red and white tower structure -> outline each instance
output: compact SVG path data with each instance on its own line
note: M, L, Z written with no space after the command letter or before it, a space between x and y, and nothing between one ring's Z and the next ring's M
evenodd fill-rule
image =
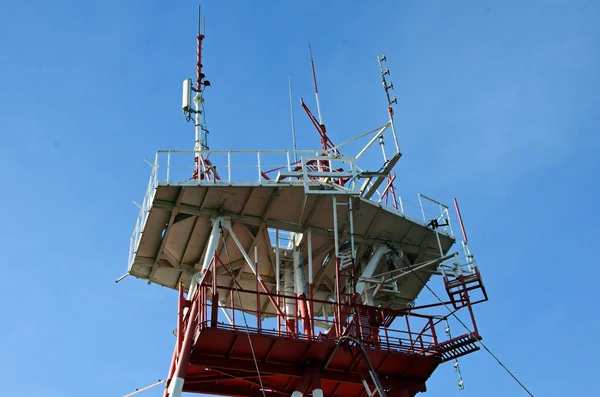
M179 291L176 340L163 396L178 397L184 392L246 397L363 397L409 397L426 390L426 381L440 364L477 350L478 333L472 306L487 299L480 273L469 247L457 203L456 210L463 238L455 236L449 207L420 193L414 206L396 195L394 167L401 156L393 109L395 103L385 57L377 57L387 100L387 113L381 125L348 141L365 143L357 153L343 155L349 144L333 145L323 124L311 50L311 62L317 97L318 120L303 101L302 105L321 137L321 147L315 150L210 150L206 144L206 130L203 120L204 88L209 85L202 71L202 45L205 35L199 28L197 39L197 79L184 81L183 111L195 125L195 149L158 151L146 193L131 240L128 274ZM416 299L437 277L447 292L447 299L419 306ZM468 330L452 338L446 324L463 308L468 314ZM382 161L372 163L376 153Z

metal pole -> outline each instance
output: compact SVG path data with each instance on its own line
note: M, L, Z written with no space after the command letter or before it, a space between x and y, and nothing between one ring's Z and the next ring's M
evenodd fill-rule
M171 151L168 151L167 154L167 176L166 174L167 183L169 183L170 179L171 158Z
M283 316L283 314L281 310L271 295L269 290L262 279L257 269L254 265L252 261L244 249L242 245L233 231L231 225L229 221L225 220L221 221L222 227L227 229L234 242L240 251L248 265L257 278L259 283L266 294L272 305L275 307L279 314Z
M289 76L288 76L289 88L290 111L291 119L292 138L293 140L294 158L294 162L297 162L297 152L296 154L297 148L296 144L295 125L293 108L292 89L291 77Z
M145 387L137 390L122 397L128 397L133 396L142 392L150 389L161 384L166 382L166 380L159 380L159 381L155 383Z
M203 262L203 265L200 272L195 274L191 282L188 295L190 298L192 297L196 287L196 282L202 277L196 277L199 275L204 275L208 270L214 258L215 253L217 248L219 239L219 235L221 228L221 224L223 221L223 217L218 217L212 220L213 224L211 233Z
M231 182L231 151L227 151L228 170L228 182Z
M335 254L337 258L339 255L339 248L338 235L337 214L337 200L335 195L332 196L333 208L333 216L334 236Z
M195 331L198 324L198 299L196 298L193 302L182 348L177 365L174 378L169 387L169 397L181 397L184 383L184 379L186 374L190 359L193 340Z
M211 308L211 327L216 328L218 323L217 324L218 318L218 299L219 299L217 287L217 274L216 270L217 262L213 257L212 276L212 285Z
M279 295L280 293L280 257L279 236L279 229L275 229L276 249L276 294Z
M258 332L260 335L261 331L261 305L259 289L258 277L256 277L256 308L257 326ZM258 258L257 247L255 247L254 251L256 269L258 269Z
M309 49L311 65L313 77L317 107L318 114L319 120L319 124L323 125L321 110L319 97L316 76L313 59L311 46L309 42Z
M336 289L337 323L337 336L341 336L341 295L340 286L341 288L340 279L340 267L341 261L337 256L336 258Z
M454 202L461 229L463 236L465 242L469 241L468 240L466 232L464 226L460 210L458 204L457 200L458 199L454 198Z
M312 249L312 231L311 227L308 227L307 234L308 267L309 283L309 289L308 293L309 301L308 309L309 313L309 322L310 334L314 336L314 305L313 298L314 300L313 289L313 272Z
M178 317L177 340L177 347L176 349L178 355L181 350L181 346L183 341L183 326L184 310L186 306L184 294L184 288L183 283L180 283L179 288L178 311Z
M258 179L259 183L262 177L261 168L261 166L260 151L257 151L258 170Z

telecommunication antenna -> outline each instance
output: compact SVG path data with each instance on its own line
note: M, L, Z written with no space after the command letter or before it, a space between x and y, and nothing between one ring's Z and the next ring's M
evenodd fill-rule
M208 150L204 95L208 83L202 70L202 47L206 27L198 9L196 79L184 79L182 109L188 121L194 120L195 142L193 150L158 150L144 198L130 241L128 275L178 291L176 339L163 397L182 397L183 392L238 397L398 397L413 397L426 390L426 383L439 364L479 350L479 335L472 306L488 300L481 276L464 237L463 255L454 249L457 239L451 225L447 206L420 193L416 213L403 207L401 198L395 196L393 168L401 156L393 120L393 106L397 101L390 94L389 70L382 67L385 56L378 58L389 114L384 123L337 146L328 138L322 116L311 44L309 50L318 114L316 118L302 100L302 106L321 137L321 148L297 150L293 107L290 103L294 158L288 150ZM461 308L468 308L472 330L460 320L467 332L455 336L441 332L442 323ZM415 303L433 277L441 275L449 300ZM181 163L190 161L193 155L195 167L192 177L180 173ZM366 144L355 154L344 144L360 140ZM431 314L435 308L444 309L443 314ZM292 99L292 85L289 77L289 94ZM388 195L393 198L393 206L388 205Z
M309 50L313 80L315 91L315 96L317 105L318 119L313 115L301 97L301 105L307 114L309 118L317 130L321 138L322 149L324 153L331 151L331 154L342 155L328 136L325 124L323 123L317 84L316 75L312 53L312 49L309 42ZM323 163L320 165L329 167Z
M383 69L382 63L387 61L387 58L385 54L377 57L382 78L382 84L384 88L386 95L388 103L388 112L390 113L390 117L393 118L393 104L397 104L397 99L395 96L391 97L389 91L394 89L394 85L390 80L389 85L386 79L386 75L389 76L390 74L389 68Z
M194 88L191 78L183 81L182 109L188 122L193 116L195 131L194 155L195 169L192 177L195 181L199 178L210 178L211 174L214 179L219 179L216 173L207 158L202 155L203 150L208 150L208 130L206 126L204 111L204 92L206 88L211 85L209 81L205 79L205 75L202 71L202 44L205 37L205 23L201 15L201 9L198 5L198 29L196 37L197 41L196 78L196 84ZM195 93L192 100L192 92L196 92Z
M294 116L293 105L292 85L291 80L291 76L288 76L289 88L290 113L291 119L291 126L293 143L294 155L294 161L297 162L297 147L296 143L295 126Z
M385 91L388 104L388 112L390 120L390 125L393 131L393 135L395 139L396 148L399 153L399 146L397 141L394 122L393 117L394 113L392 105L397 104L397 99L395 96L391 97L389 92L395 88L391 80L388 85L386 77L390 75L389 68L383 69L383 64L381 63L388 61L384 53L383 55L377 57L382 79L382 84ZM394 182L396 178L396 173L390 169L390 171L387 175L387 182L380 200L380 201L384 199L387 205L390 195L392 199L392 204L394 208L398 209L398 203L395 190ZM385 158L384 141L383 136L379 136L379 140L386 162L389 161Z
M316 75L313 58L312 53L312 49L310 43L309 44L309 49L310 57L312 72L315 91L315 94L317 106L317 110L320 124L323 124L319 97L318 88L316 77Z

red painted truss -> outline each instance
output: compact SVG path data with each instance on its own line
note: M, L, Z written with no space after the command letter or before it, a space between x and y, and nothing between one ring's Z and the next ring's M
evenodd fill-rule
M360 397L368 395L366 389L380 389L388 396L409 397L426 390L425 383L440 363L451 360L479 349L476 343L480 338L477 331L442 341L444 324L447 317L422 315L415 312L418 308L396 311L361 305L338 304L334 302L322 302L301 297L293 297L215 285L208 272L188 300L180 287L177 341L174 351L164 396L169 396L169 384L177 378L184 379L183 392L251 397L276 396L289 396L296 391L304 395L319 388L326 397ZM267 294L271 303L278 304L293 298L296 308L325 303L332 306L333 318L302 317L298 309L293 317L283 318L281 308L262 310L259 306L242 311L229 310L228 322L221 322L218 318L219 311L225 309L211 303L219 301L219 296L230 296L232 303L244 294L253 294L258 301ZM472 315L467 291L463 295Z

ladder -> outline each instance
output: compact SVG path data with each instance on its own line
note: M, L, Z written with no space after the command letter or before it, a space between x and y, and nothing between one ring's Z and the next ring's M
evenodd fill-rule
M350 303L355 294L355 281L354 272L356 252L355 250L352 203L352 196L339 196L333 195L332 200L333 206L334 242L336 261L336 277L339 277L336 283L339 290L340 303Z
M338 304L347 304L354 307L355 290L356 286L355 271L356 253L354 235L352 195L343 196L339 195L332 195L333 209L334 241L336 260L336 285L338 296ZM387 397L378 375L360 338L364 337L359 329L367 328L370 336L370 326L369 315L362 318L358 312L349 313L353 318L348 326L352 327L358 338L348 338L350 347L355 346L355 353L351 352L354 361L357 362L362 382L368 397Z

